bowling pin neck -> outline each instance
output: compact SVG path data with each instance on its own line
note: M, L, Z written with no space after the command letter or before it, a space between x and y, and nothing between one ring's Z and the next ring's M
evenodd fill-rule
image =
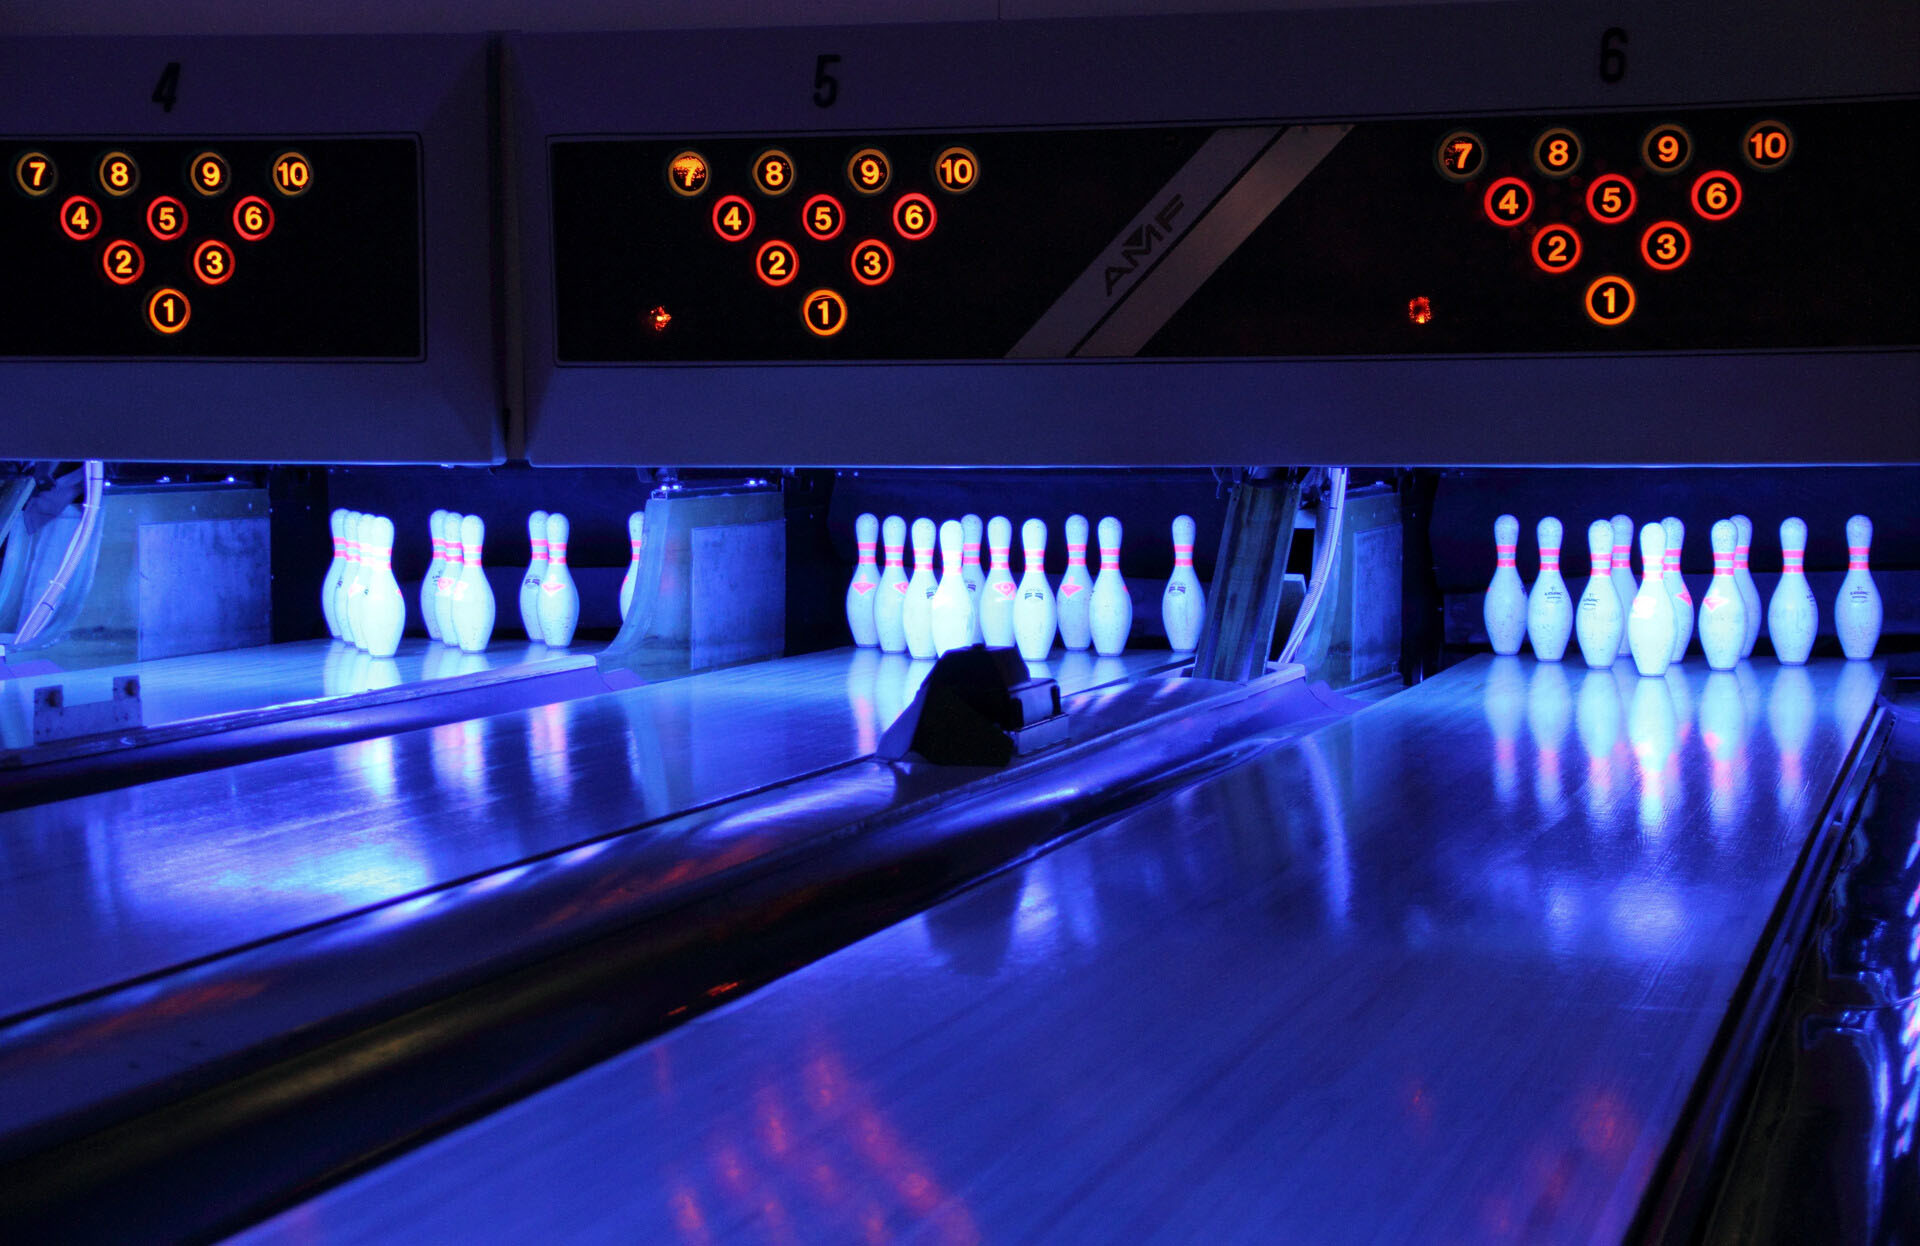
M1174 544L1174 551L1175 556L1174 563L1176 568L1192 566L1192 544Z
M931 571L933 567L934 557L933 551L930 547L918 546L914 552L915 571Z
M876 543L872 541L858 542L858 560L862 563L868 563L874 561ZM640 552L640 544L636 541L632 546L632 553L637 556Z
M1102 548L1101 553L1101 570L1118 570L1120 565L1120 551L1116 548Z
M1497 567L1512 567L1516 566L1515 557L1516 544L1496 544Z
M1598 550L1590 551L1591 577L1597 579L1611 575L1613 558L1604 546Z
M962 566L972 565L976 567L980 565L980 544L976 542L968 542L963 544L962 551Z
M636 558L641 554L643 547L643 540L639 538L630 539L630 552ZM874 548L874 542L867 542L862 545L863 555L867 560L871 560Z
M1732 566L1735 571L1748 569L1749 565L1750 546L1746 544L1737 544L1734 548L1732 554Z
M1848 545L1848 570L1869 570L1869 557L1870 547L1865 545Z
M1731 552L1723 553L1715 551L1714 556L1714 573L1717 575L1733 573L1735 566L1735 554Z
M990 547L990 558L993 566L997 568L1003 568L1010 565L1010 546L1000 545Z
M1559 571L1559 550L1543 548L1540 554L1540 572Z
M544 538L533 538L532 543L532 555L535 560L548 558L549 542Z
M1611 548L1611 562L1625 566L1629 558L1630 544L1626 543L1615 542Z
M547 543L547 556L551 565L559 567L566 567L566 556L567 542L550 538Z
M886 558L886 566L890 567L899 568L904 566L904 544L889 544L885 546Z
M1671 573L1678 573L1680 569L1680 551L1671 548L1666 551L1664 561L1664 569Z
M1783 550L1782 574L1799 574L1804 572L1804 549L1790 549Z
M1045 554L1044 547L1027 546L1023 548L1023 568L1026 573L1044 573Z
M1069 568L1078 566L1084 568L1086 560L1086 546L1084 542L1079 544L1070 543L1067 545L1068 563Z

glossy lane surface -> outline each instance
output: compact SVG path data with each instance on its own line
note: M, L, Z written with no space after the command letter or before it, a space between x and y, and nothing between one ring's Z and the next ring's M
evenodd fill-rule
M866 755L933 665L866 651L840 650L696 675L620 692L399 734L0 813L0 1025L58 1001L747 792ZM1068 694L1167 664L1165 651L1095 661L1085 654L1057 656L1051 666Z
M1658 680L1515 660L1478 660L1229 772L1130 811L1098 831L673 1032L317 1197L247 1234L248 1241L383 1241L397 1224L423 1239L626 1241L1616 1241L1629 1224L1769 913L1871 707L1881 670L1870 664L1754 665L1712 676L1696 663Z

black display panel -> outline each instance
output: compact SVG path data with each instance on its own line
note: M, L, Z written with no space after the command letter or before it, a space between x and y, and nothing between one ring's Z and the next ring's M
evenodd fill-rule
M1475 117L1330 125L682 139L554 139L550 145L557 360L564 364L811 360L938 360L1143 356L1195 358L1789 349L1920 345L1920 246L1906 222L1920 193L1914 162L1899 155L1920 122L1914 101L1580 115ZM863 152L886 165L878 193L863 193Z
M0 140L11 193L0 194L0 263L7 271L9 296L0 302L0 355L25 358L416 359L423 358L420 151L414 138L15 139Z

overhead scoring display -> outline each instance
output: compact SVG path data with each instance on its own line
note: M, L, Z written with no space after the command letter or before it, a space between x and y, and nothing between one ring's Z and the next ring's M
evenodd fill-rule
M6 139L13 194L0 195L0 260L9 275L7 299L0 299L0 356L29 358L420 358L423 354L419 152L415 139L290 137L278 139Z
M562 363L947 359L1137 355L1192 358L1648 350L1778 349L1920 344L1920 248L1905 221L1920 193L1915 161L1890 157L1920 122L1920 105L1897 102L1372 123L891 135L553 139L549 145L558 360Z

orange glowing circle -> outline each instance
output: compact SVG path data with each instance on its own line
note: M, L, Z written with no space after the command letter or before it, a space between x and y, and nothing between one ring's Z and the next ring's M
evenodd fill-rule
M856 244L850 255L850 266L854 277L860 284L871 287L880 285L889 279L893 272L895 263L893 251L886 243L878 239L866 239Z
M224 193L230 185L230 171L227 161L215 151L202 151L193 156L188 164L188 180L195 190L204 197L213 197Z
M1633 184L1621 174L1607 174L1595 179L1587 190L1586 201L1589 212L1598 223L1613 224L1626 220L1633 213L1637 200Z
M791 191L797 180L797 172L791 156L783 150L776 148L767 148L755 156L752 166L752 178L755 186L764 196L778 197Z
M192 268L196 277L206 285L215 286L223 284L232 277L235 261L234 251L224 243L216 240L201 242L194 252L192 259Z
M146 301L146 321L150 328L159 333L170 336L178 333L186 327L191 315L191 306L185 295L179 290L169 287L160 287L152 292Z
M1683 265L1691 255L1691 237L1685 227L1676 221L1667 220L1653 223L1644 233L1640 242L1640 251L1646 263L1656 271L1671 271Z
M936 155L932 167L935 181L944 191L954 194L965 194L978 184L981 168L979 159L973 150L965 146L956 145L945 148Z
M233 213L233 224L235 231L244 241L257 242L268 236L274 228L274 214L270 205L263 199L257 196L247 196L236 203Z
M276 155L270 166L270 179L274 189L284 197L293 198L304 194L312 186L313 174L311 163L300 151L288 150Z
M752 233L755 222L753 207L740 195L728 195L716 201L711 216L713 228L722 239L732 242L742 241Z
M177 199L171 196L162 195L153 200L146 212L146 222L151 233L158 241L171 241L183 235L187 228L188 216L183 204Z
M1416 326L1423 326L1431 322L1433 314L1430 300L1424 296L1419 296L1409 300L1407 307L1408 320Z
M1471 130L1457 129L1443 136L1435 150L1434 157L1436 167L1442 176L1455 182L1464 182L1478 175L1485 165L1486 147L1483 139Z
M1540 229L1533 237L1530 249L1535 265L1548 274L1560 274L1569 271L1577 265L1582 252L1582 245L1577 231L1564 224L1551 224Z
M891 163L887 155L879 148L870 146L857 150L849 157L846 167L846 177L851 188L858 194L865 196L875 195L884 191L891 181Z
M1583 299L1587 315L1597 324L1610 327L1624 323L1633 314L1636 304L1636 296L1632 285L1623 277L1616 275L1605 275L1595 279L1587 288Z
M1532 157L1535 167L1546 176L1556 178L1568 176L1576 170L1581 163L1583 152L1581 141L1573 131L1564 127L1553 127L1542 132L1533 145Z
M705 191L709 183L711 170L707 159L696 150L684 149L675 154L668 162L666 174L668 184L675 194L685 198L695 198Z
M58 183L58 169L51 157L40 151L31 150L19 154L13 165L13 175L16 188L30 198L40 199L53 191Z
M1693 143L1689 132L1678 123L1662 123L1651 128L1643 138L1641 149L1643 162L1648 169L1658 174L1671 174L1679 171L1690 161L1693 151Z
M805 232L816 241L829 241L838 236L846 224L845 212L839 201L829 194L821 193L810 198L803 207L802 222Z
M1514 177L1504 177L1492 183L1483 196L1483 210L1490 221L1502 227L1514 227L1525 221L1534 208L1534 197L1530 187L1521 179Z
M98 183L103 192L115 198L122 198L132 193L139 186L140 174L138 166L131 156L124 152L115 150L104 154L97 165L96 174Z
M130 241L116 240L107 245L102 254L102 268L108 280L117 285L126 286L139 279L144 271L144 257L139 247Z
M1783 123L1772 119L1759 122L1748 129L1742 140L1741 151L1748 164L1759 170L1770 170L1784 165L1792 156L1794 145L1792 131Z
M769 240L761 245L755 257L755 270L760 280L772 287L784 287L796 278L798 270L798 254L791 245L783 241Z
M1711 221L1725 220L1738 211L1743 193L1738 179L1730 173L1718 169L1702 173L1692 186L1690 198L1694 210L1704 219Z
M70 196L63 204L60 213L60 226L68 237L76 241L86 241L96 237L102 227L99 206L91 199L82 195Z
M846 300L835 291L827 288L819 288L809 293L802 302L801 309L803 322L811 334L823 338L835 336L844 329L848 318L848 310Z
M657 305L648 312L646 317L649 327L657 333L666 331L672 319L671 315L663 305Z
M923 239L931 234L938 219L932 201L924 194L913 192L902 196L895 204L892 213L892 218L895 228L904 239L915 241Z

